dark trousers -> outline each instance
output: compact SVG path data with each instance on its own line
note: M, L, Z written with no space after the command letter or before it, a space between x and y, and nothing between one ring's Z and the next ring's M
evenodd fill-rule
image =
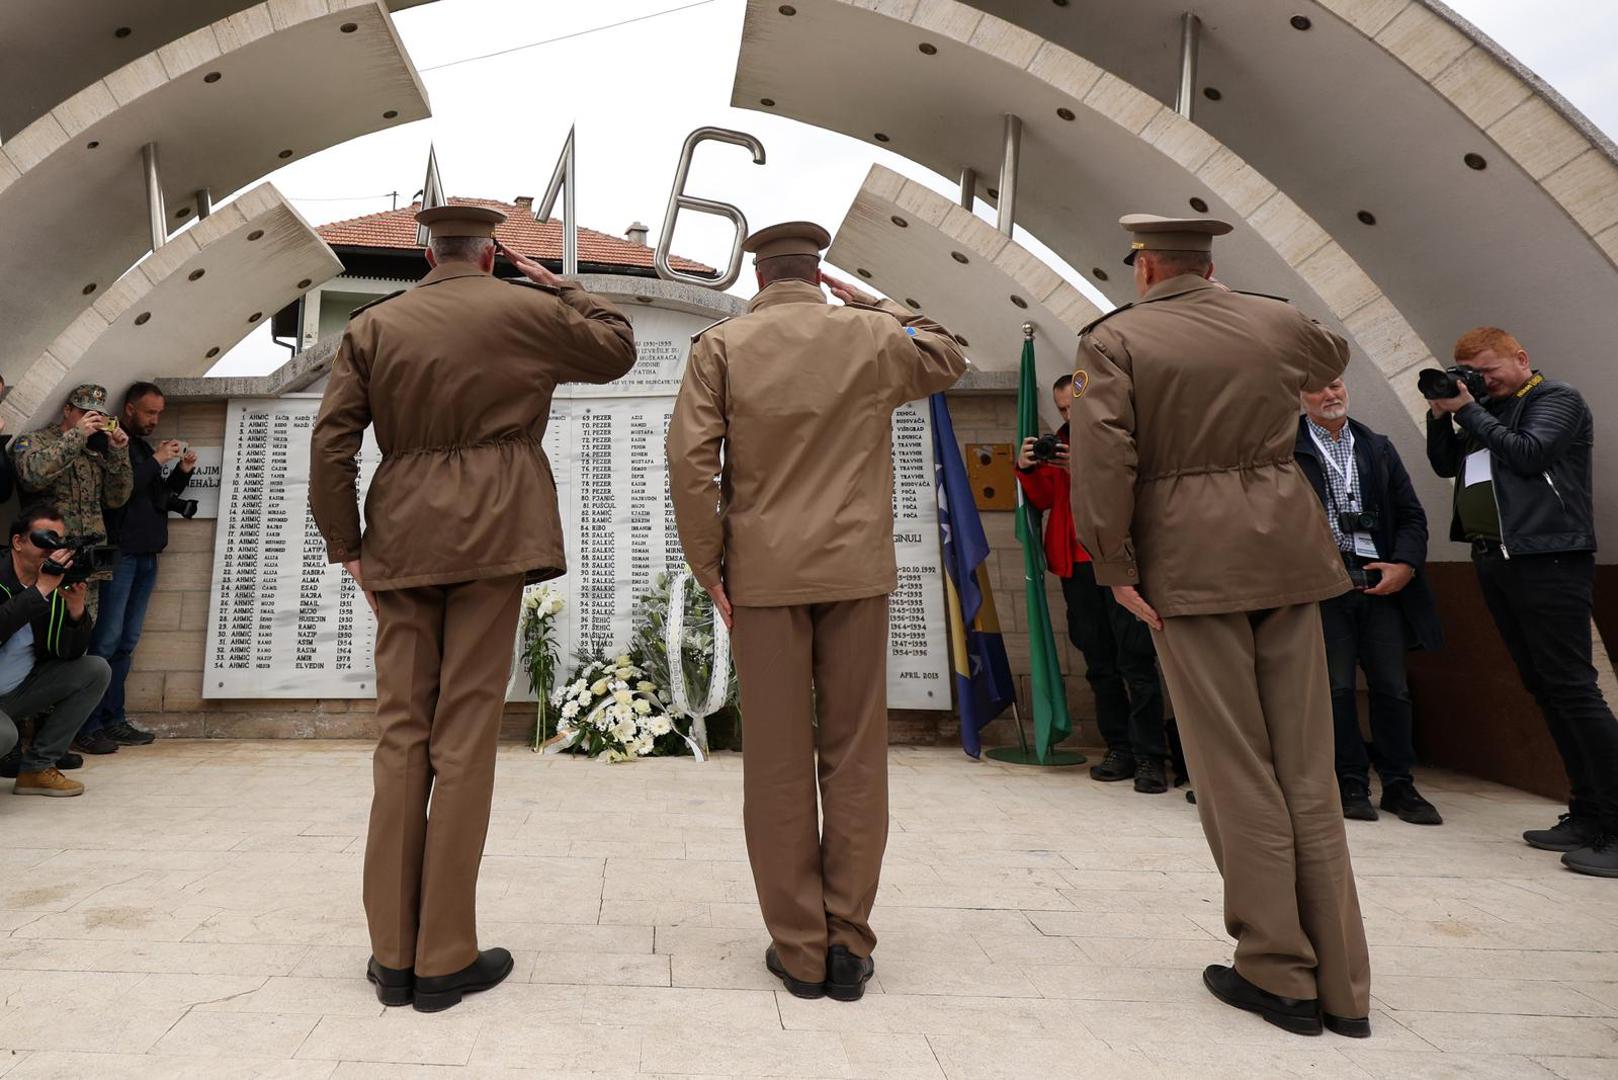
M1084 654L1086 677L1095 698L1098 725L1109 749L1144 758L1162 759L1169 755L1165 732L1163 696L1150 629L1115 601L1110 589L1096 584L1092 563L1075 564L1073 576L1061 579L1066 606L1070 641Z
M1508 559L1486 554L1475 557L1475 565L1484 598L1525 685L1541 709L1567 771L1572 789L1571 811L1598 818L1607 830L1618 832L1618 723L1599 690L1592 656L1594 553L1514 556Z
M71 660L50 659L38 663L20 685L9 693L0 696L0 747L17 743L16 723L33 718L35 722L34 738L21 755L19 773L37 773L53 767L64 754L106 688L109 668L103 659L87 655Z
M1396 781L1411 779L1415 758L1413 743L1413 715L1406 671L1407 640L1403 616L1397 599L1355 591L1321 602L1321 609L1334 718L1336 774L1340 785L1368 789L1370 759L1358 725L1356 667L1364 670L1368 689L1372 747L1378 773L1384 786Z
M99 592L99 609L89 652L107 660L111 670L111 678L104 696L81 730L86 734L125 722L125 683L142 630L144 620L157 575L157 554L125 554L120 557L112 579L102 583Z

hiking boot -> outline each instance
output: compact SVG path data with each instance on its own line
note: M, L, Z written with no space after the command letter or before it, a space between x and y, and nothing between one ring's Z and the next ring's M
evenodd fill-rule
M11 779L15 779L20 771L21 757L21 749L20 744L0 758L0 777Z
M866 984L874 974L874 959L855 956L844 946L831 946L828 951L825 993L835 1000L845 1002L857 1001L863 996Z
M86 734L82 733L73 740L72 745L73 750L82 754L95 755L103 755L116 753L120 746L110 738L103 729Z
M1563 854L1562 863L1574 871L1593 876L1618 878L1618 832L1606 832L1599 836L1588 846Z
M767 969L783 982L786 989L795 997L806 999L817 999L824 996L826 988L825 982L811 982L794 978L786 970L779 957L776 947L773 944L767 948L765 960Z
M512 973L514 962L511 954L503 948L481 950L476 959L462 971L443 976L415 977L413 1004L417 1012L438 1012L459 1004L465 994L483 992L496 986Z
M1092 779L1102 782L1115 782L1131 779L1135 774L1136 763L1133 755L1109 749L1102 761L1090 769Z
M64 771L75 770L81 768L84 762L82 756L75 753L69 752L62 755L56 762L56 767L60 770Z
M102 729L102 733L113 742L120 746L148 745L155 741L157 736L153 733L135 727L127 721L123 721Z
M1204 983L1213 995L1225 1004L1257 1014L1270 1023L1294 1034L1314 1036L1322 1034L1323 1024L1318 999L1290 999L1265 991L1250 982L1229 966L1211 965L1204 970Z
M1590 845L1598 838L1601 831L1598 822L1591 818L1571 813L1561 814L1556 825L1548 829L1525 831L1521 836L1529 845L1541 850L1564 852L1572 852Z
M1412 781L1403 779L1384 784L1380 801L1381 809L1391 812L1405 822L1418 825L1435 826L1443 824L1443 819L1434 806L1420 795Z
M1157 759L1137 759L1133 785L1136 792L1146 794L1161 794L1167 791L1168 787L1162 762Z
M20 773L15 782L14 795L38 795L52 797L72 797L82 795L84 791L84 785L66 777L56 768L52 767L41 772L29 773Z
M1349 820L1378 821L1378 814L1371 802L1369 789L1367 785L1351 781L1340 783L1339 788L1344 818Z

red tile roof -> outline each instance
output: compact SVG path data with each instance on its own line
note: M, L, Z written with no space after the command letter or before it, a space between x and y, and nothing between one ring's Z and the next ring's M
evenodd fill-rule
M417 226L413 216L420 210L418 202L410 206L319 226L316 231L329 245L405 250L416 248ZM488 207L507 213L508 221L495 230L501 242L516 252L536 259L558 262L562 259L562 227L559 221L537 222L529 198L515 204L486 199L450 198L449 204ZM578 231L579 262L648 270L653 269L653 249L607 234L581 227ZM692 273L716 275L714 268L672 255L669 262L677 269Z

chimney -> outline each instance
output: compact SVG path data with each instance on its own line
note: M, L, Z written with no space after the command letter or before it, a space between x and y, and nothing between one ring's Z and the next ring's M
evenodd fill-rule
M533 210L532 206L533 202L533 196L520 195L515 198L514 202L516 207L520 210L528 211L532 215Z
M649 227L637 220L625 231L626 239L631 243L640 247L648 247Z

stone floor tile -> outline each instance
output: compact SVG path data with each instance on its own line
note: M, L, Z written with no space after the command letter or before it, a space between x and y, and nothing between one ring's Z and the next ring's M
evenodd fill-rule
M1610 981L1573 981L1566 985L1601 1004L1604 1010L1603 1015L1613 1016L1618 1014L1618 982Z
M1067 964L1038 964L1024 967L1023 973L1042 997L1053 998L1155 1002L1199 1002L1208 995L1199 977L1189 977L1186 972L1158 969L1145 969L1124 965Z
M11 1080L83 1080L91 1076L120 1080L330 1080L337 1066L336 1062L305 1062L236 1056L201 1058L181 1058L172 1056L40 1051L31 1055L25 1063L7 1075L0 1066L0 1074Z
M260 985L248 991L198 1003L193 1007L197 1011L290 1014L372 1017L380 1016L385 1008L377 999L374 987L364 978L271 977L259 980Z
M1396 1011L1418 1011L1464 1013L1487 1012L1549 1016L1616 1016L1617 1009L1566 984L1542 980L1516 980L1394 976L1373 974L1372 994L1384 1007ZM1609 986L1613 984L1586 984L1596 986Z
M886 992L895 994L1021 998L1033 998L1042 996L1029 979L1017 966L980 962L968 957L955 961L932 956L916 959L898 958L885 953L879 958L878 969Z
M1158 914L1135 912L1113 913L1087 911L1057 912L1029 911L1029 918L1041 932L1049 935L1075 937L1089 940L1111 938L1132 938L1158 941L1171 940L1191 940L1204 941L1224 937L1222 915L1204 916L1215 921L1213 929L1206 929L1194 918L1179 914Z
M484 1025L483 1018L468 1015L416 1013L412 1008L387 1009L381 1016L370 1018L326 1016L319 1019L294 1055L301 1060L358 1061L409 1064L466 1065Z
M254 945L170 942L77 941L0 939L0 969L207 974L237 974L286 975L305 956L309 947L298 945Z
M776 995L780 1024L790 1030L827 1030L862 1033L951 1034L967 1031L988 1035L1031 1036L1076 1026L1071 1002L1040 999L1013 999L978 997L869 994L855 1007L828 999L802 1000L783 993Z
M109 1009L146 976L137 972L122 973L70 971L0 971L0 1009L32 1006L89 1009Z
M594 1073L618 1071L633 1075L640 1067L643 1030L633 1026L614 1026L612 1014L605 1014L600 1025L560 1024L540 1015L527 1019L504 1019L484 1024L471 1052L469 1064L477 1070L492 1067L559 1072Z
M1474 1054L1497 1053L1530 1056L1558 1055L1618 1057L1618 1027L1602 1019L1507 1015L1488 1013L1463 1014L1428 1012L1400 1012L1399 1021L1432 1045L1447 1052Z
M848 1076L853 1080L945 1080L945 1074L926 1036L844 1032L840 1035L849 1065Z
M234 1013L191 1011L176 1023L151 1049L154 1054L193 1057L223 1057L244 1056L290 1059L310 1035L319 1020L319 1016L304 1014Z
M1125 1077L1135 1080L1166 1080L1171 1075L1158 1067L1146 1054L1136 1049L1118 1050L1078 1029L1066 1036L1047 1034L1037 1037L975 1033L929 1035L928 1040L947 1080L1027 1080L1033 1076L1045 1080L1114 1080Z
M1554 1056L1535 1059L1536 1064L1547 1069L1560 1080L1618 1080L1618 1059L1608 1058L1589 1058Z
M721 956L681 953L670 956L672 985L679 987L775 991L781 988L780 980L765 968L761 950L745 953L732 953Z
M528 976L527 982L539 984L666 987L671 985L669 956L574 952L540 952Z
M183 1015L183 1009L132 1009L108 1011L95 1008L65 1008L52 1004L27 1006L0 1011L0 1050L47 1050L141 1054L147 1052Z
M848 1077L859 1075L852 1070L841 1036L837 1032L792 1030L758 1031L741 1041L694 1025L684 1028L647 1031L641 1042L641 1068L650 1072L688 1073L706 1071L750 1077L788 1077L809 1078Z
M1366 1046L1343 1048L1341 1053L1374 1080L1555 1080L1555 1073L1524 1056L1449 1054L1435 1051L1393 1051L1374 1048L1375 1037Z
M1329 1037L1318 1039L1293 1037L1290 1044L1273 1047L1229 1045L1174 1044L1156 1040L1145 1046L1144 1051L1165 1077L1205 1080L1289 1080L1306 1077L1310 1080L1367 1080L1365 1072L1341 1052L1342 1040Z

